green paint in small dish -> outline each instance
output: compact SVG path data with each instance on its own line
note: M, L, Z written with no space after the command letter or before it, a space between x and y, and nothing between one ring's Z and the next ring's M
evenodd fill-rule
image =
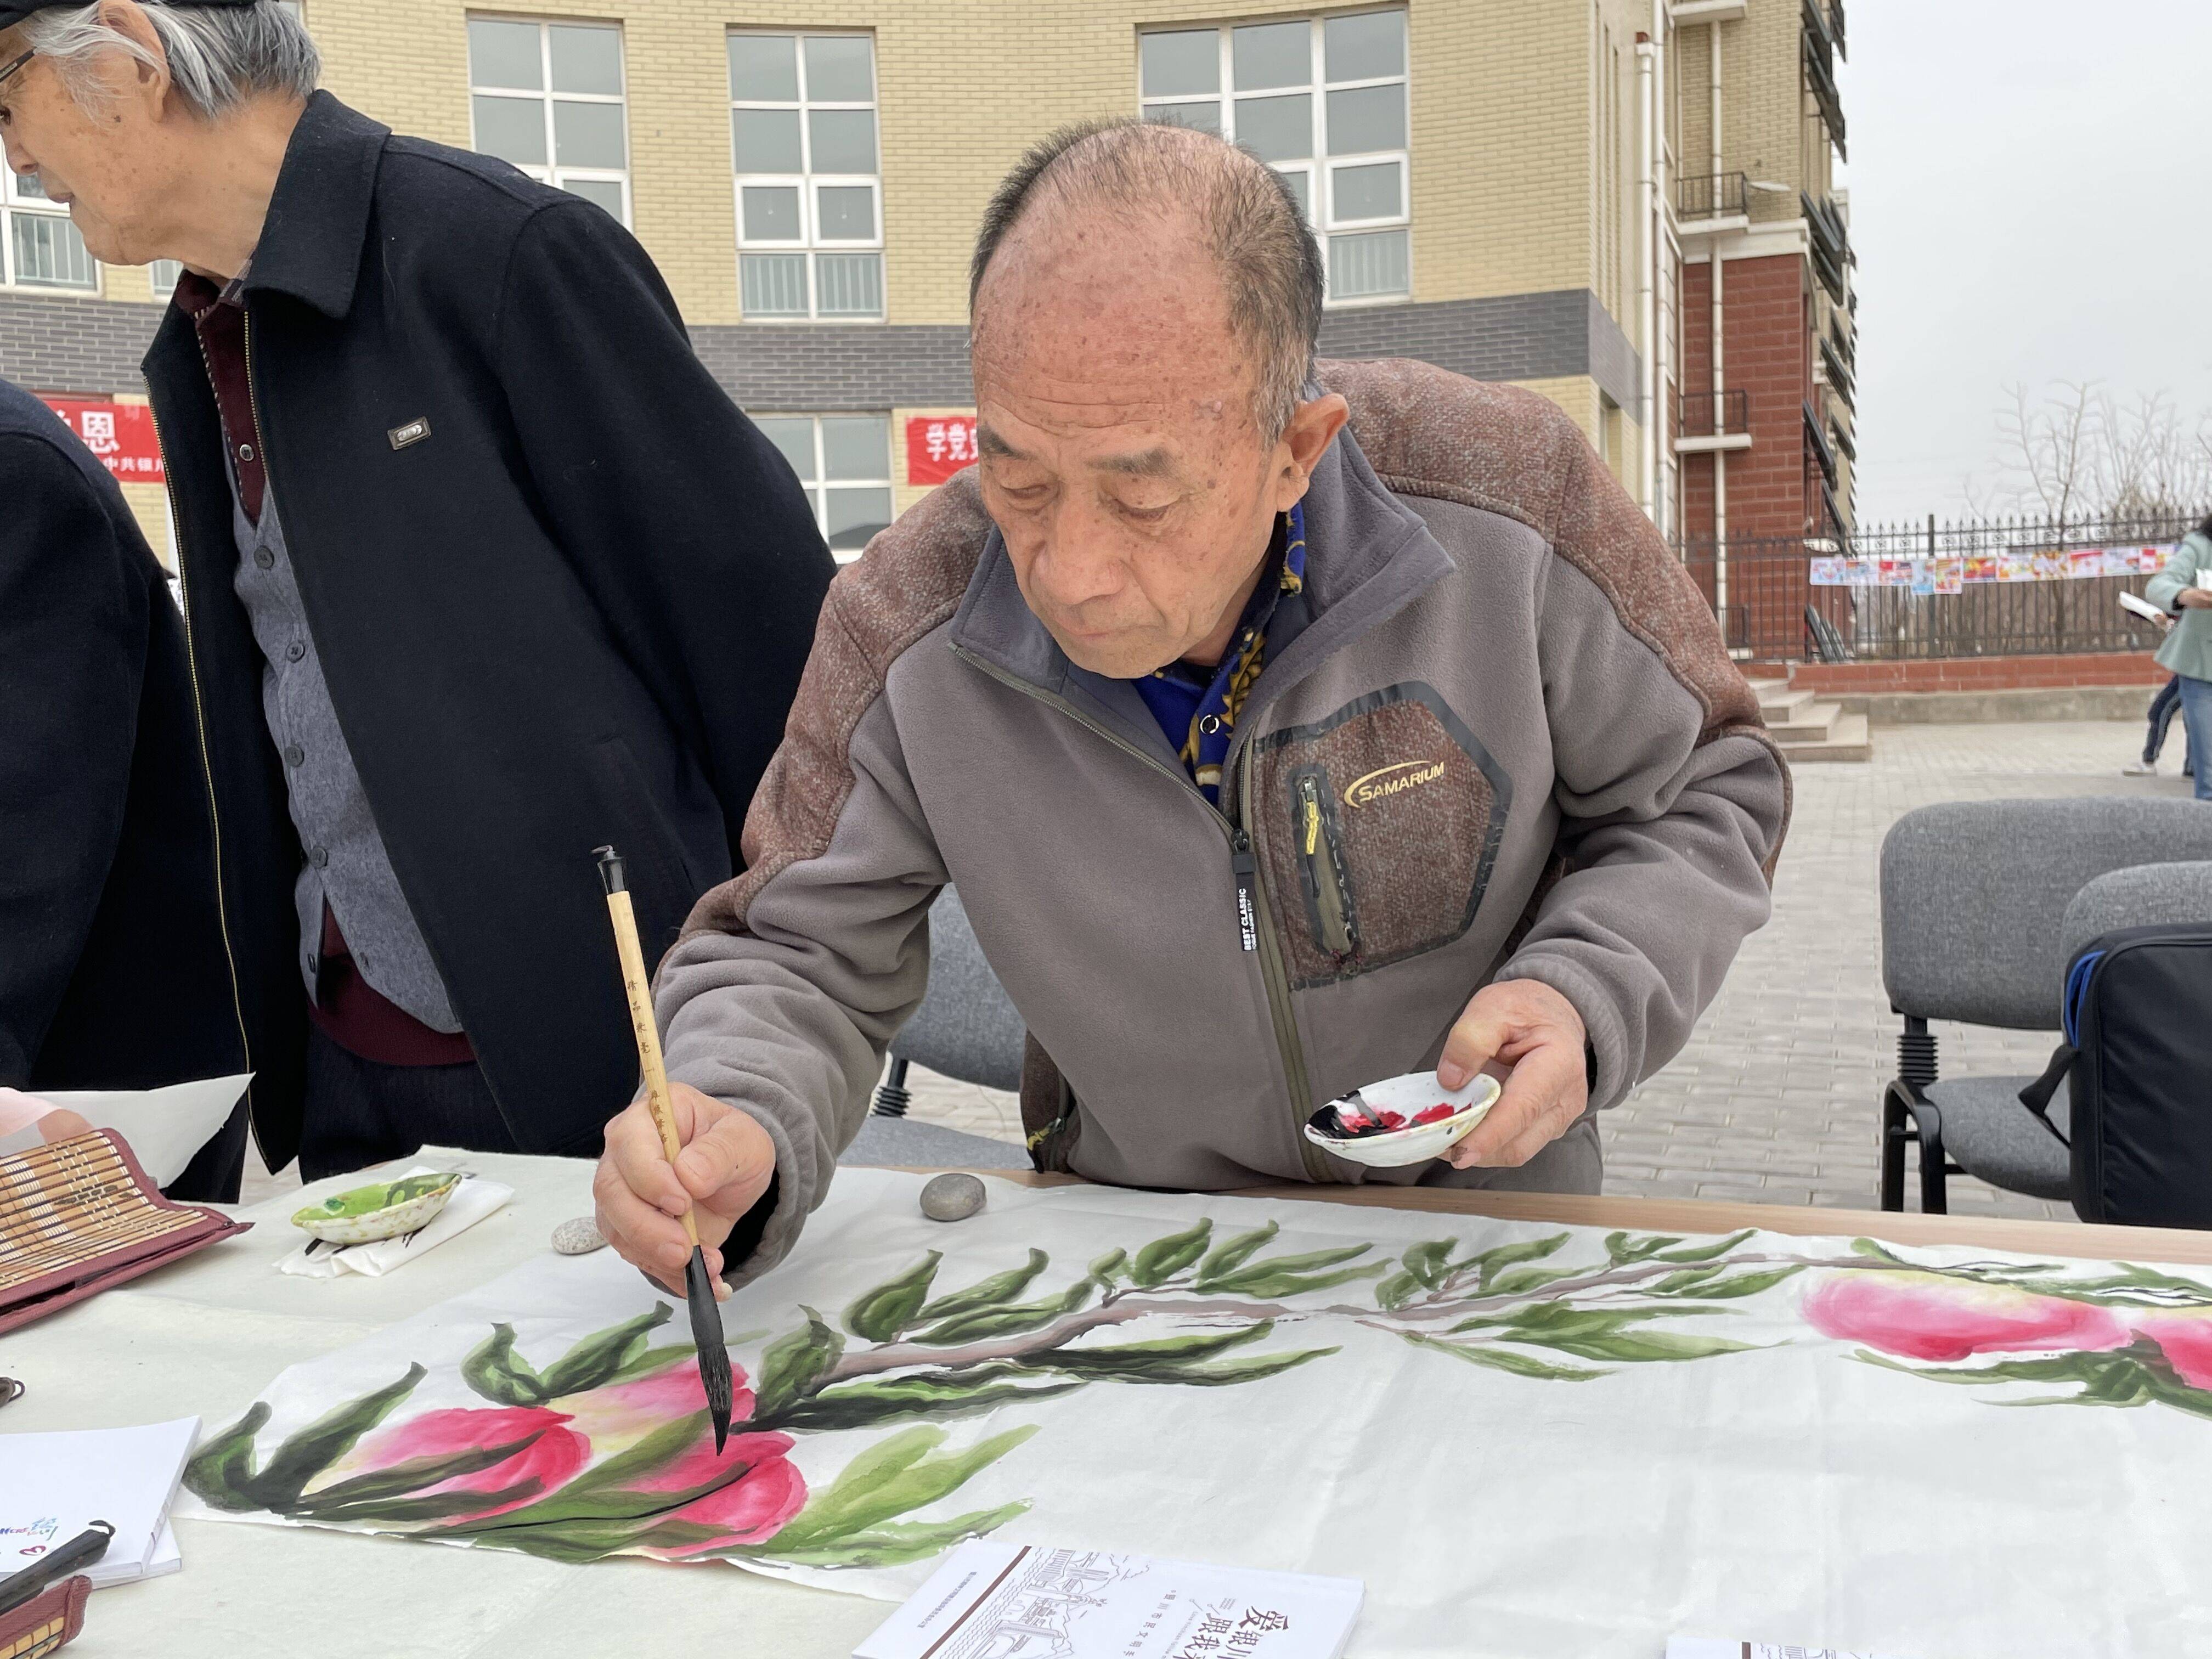
M293 1224L330 1243L346 1245L391 1238L419 1231L441 1212L465 1176L455 1171L412 1175L396 1181L357 1187L298 1210L292 1218Z

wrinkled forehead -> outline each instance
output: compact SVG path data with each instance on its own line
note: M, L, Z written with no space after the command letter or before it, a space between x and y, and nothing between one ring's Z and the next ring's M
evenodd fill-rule
M999 249L977 295L971 356L979 400L1001 402L1041 426L1073 429L1109 426L1203 428L1249 415L1255 368L1231 326L1226 294L1205 248L1171 227L1097 225L1054 228L1056 234L1032 234L1025 224Z

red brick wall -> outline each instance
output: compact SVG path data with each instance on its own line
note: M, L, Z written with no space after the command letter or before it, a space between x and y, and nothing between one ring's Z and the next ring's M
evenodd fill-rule
M1917 660L1792 665L1789 674L1792 688L1825 693L1916 692L1947 690L1980 691L2026 688L2161 684L2170 672L2157 665L2149 653L2026 655Z
M1729 537L1797 536L1808 529L1808 456L1801 410L1811 387L1804 259L1794 255L1729 261L1723 276L1724 375L1728 386L1748 392L1753 447L1729 459L1728 508Z
M1792 254L1728 261L1723 276L1723 376L1726 387L1748 393L1752 448L1730 453L1727 462L1729 538L1802 535L1810 525L1818 494L1808 485L1808 458L1801 410L1812 393L1812 351L1805 259ZM1681 284L1682 362L1680 384L1686 395L1711 386L1711 264L1685 265ZM1683 459L1683 528L1691 538L1714 534L1713 456L1691 455Z
M1711 389L1711 264L1686 264L1681 270L1680 297L1682 339L1678 384L1684 398ZM1711 538L1714 532L1713 456L1694 453L1680 457L1682 507L1680 530L1686 538Z

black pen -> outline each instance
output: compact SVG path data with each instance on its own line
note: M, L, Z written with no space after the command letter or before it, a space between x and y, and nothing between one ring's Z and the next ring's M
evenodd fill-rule
M116 1529L104 1520L90 1522L87 1529L33 1564L0 1580L0 1613L4 1613L28 1601L53 1583L99 1560L105 1553Z

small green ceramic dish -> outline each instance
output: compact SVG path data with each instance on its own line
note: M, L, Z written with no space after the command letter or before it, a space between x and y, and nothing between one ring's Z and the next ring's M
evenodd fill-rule
M416 1231L441 1212L464 1176L458 1172L415 1174L397 1181L353 1188L301 1209L291 1217L294 1224L332 1244L348 1245L390 1238Z

